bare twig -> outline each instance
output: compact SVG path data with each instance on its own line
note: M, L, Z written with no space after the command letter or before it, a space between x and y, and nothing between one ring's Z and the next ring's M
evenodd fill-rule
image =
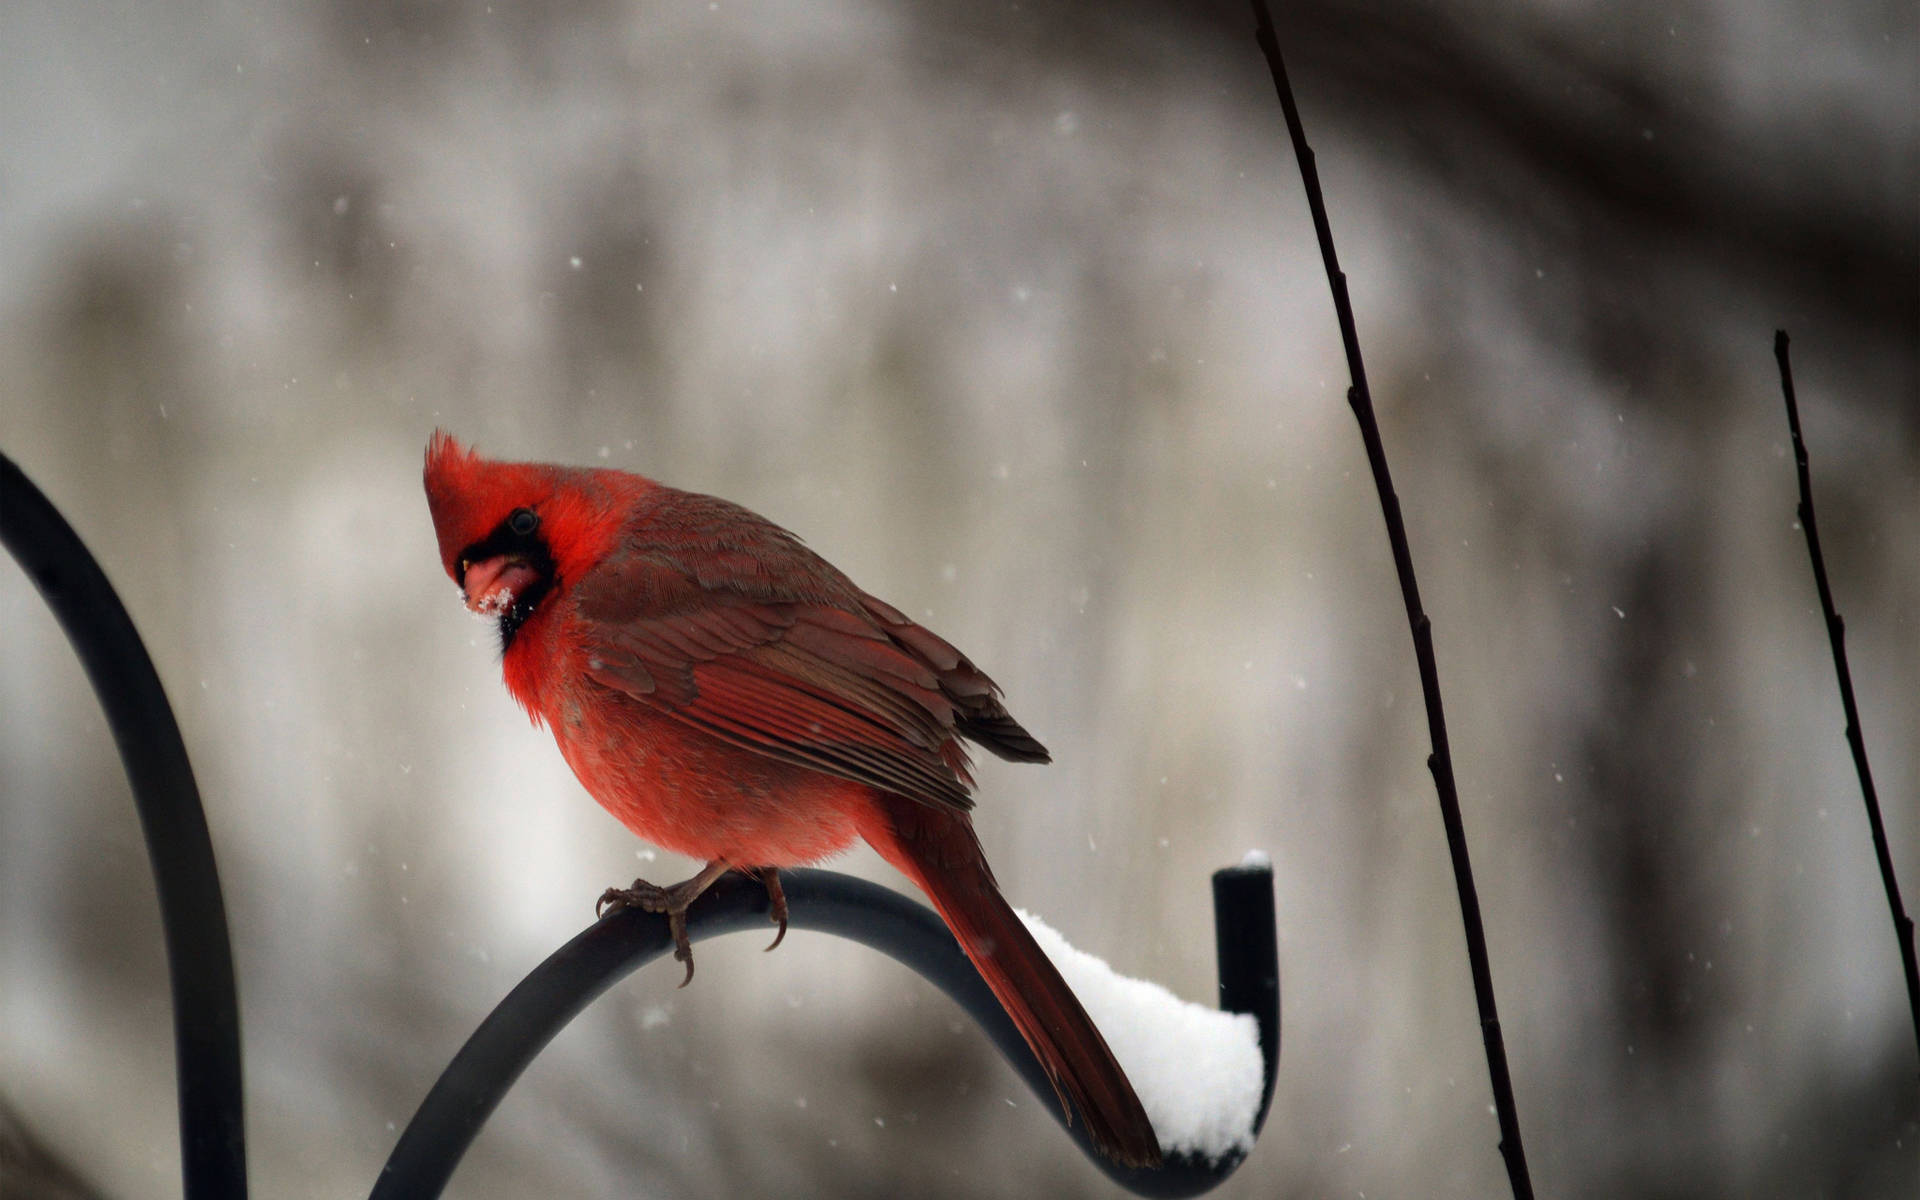
M1312 150L1308 145L1280 52L1272 19L1264 0L1251 0L1257 25L1257 40L1268 61L1300 168L1322 257L1329 277L1339 327L1352 380L1347 398L1358 422L1379 496L1415 647L1432 749L1427 763L1434 778L1461 906L1474 989L1481 1023L1501 1139L1499 1146L1516 1200L1532 1200L1533 1190L1526 1164L1494 991L1489 957L1457 795L1429 619L1422 607L1400 507L1393 487L1365 373L1345 277L1339 266Z
M1876 856L1889 903L1902 958L1905 982L1916 1035L1916 1048L1920 1050L1920 969L1916 966L1915 925L1904 909L1867 755L1845 647L1845 624L1835 605L1818 536L1811 490L1809 460L1802 434L1790 364L1788 334L1781 329L1775 334L1774 351L1780 374L1796 465L1800 497L1797 514L1807 542L1814 577L1827 626L1846 723L1845 731L1862 791Z

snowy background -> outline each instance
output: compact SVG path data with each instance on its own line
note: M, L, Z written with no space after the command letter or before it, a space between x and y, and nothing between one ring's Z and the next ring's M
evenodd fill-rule
M1214 994L1207 874L1258 845L1276 858L1287 1043L1270 1126L1225 1196L1498 1196L1506 1190L1407 635L1293 159L1239 3L510 0L26 0L0 6L0 444L69 516L121 589L171 691L204 790L233 926L243 1008L252 1178L261 1197L363 1195L421 1095L476 1022L619 881L680 877L593 805L500 687L494 649L439 570L418 471L435 424L500 455L622 466L754 506L971 653L1057 759L1049 769L983 763L979 829L1008 895L1117 967L1204 1002ZM1458 5L1316 0L1279 13L1330 200L1437 643L1526 1143L1541 1192L1564 1197L1894 1196L1920 1165L1913 1037L1800 537L1770 335L1791 329L1824 529L1900 877L1920 900L1920 65L1912 4L1758 0ZM1093 1196L1110 1192L952 1007L903 969L842 942L799 933L769 956L759 935L706 944L691 989L651 971L618 988L554 1043L490 1122L453 1184L458 1197ZM150 873L113 746L60 632L11 560L0 562L0 1088L9 1123L106 1197L178 1194L168 1005ZM864 850L839 865L906 886ZM52 1194L16 1169L0 1194Z

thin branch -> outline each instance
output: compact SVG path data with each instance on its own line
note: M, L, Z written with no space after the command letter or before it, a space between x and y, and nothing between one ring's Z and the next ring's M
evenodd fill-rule
M1344 273L1340 270L1312 150L1308 144L1280 52L1272 19L1264 0L1251 0L1257 24L1257 40L1268 61L1303 179L1321 254L1327 271L1352 382L1347 398L1358 422L1379 496L1415 647L1432 749L1427 762L1435 783L1462 911L1464 928L1501 1139L1499 1144L1516 1200L1531 1200L1533 1191L1524 1152L1495 997L1487 945L1459 805L1434 652L1430 620L1422 608L1400 506L1393 487L1367 381Z
M1844 622L1835 605L1818 536L1811 490L1809 460L1802 434L1790 364L1788 334L1781 329L1775 334L1774 351L1779 370L1796 464L1800 497L1797 513L1807 543L1814 577L1827 626L1846 723L1845 732L1861 787L1878 864L1887 895L1902 958L1905 982L1916 1035L1916 1048L1920 1050L1920 967L1916 966L1915 925L1904 909L1867 755L1846 651Z

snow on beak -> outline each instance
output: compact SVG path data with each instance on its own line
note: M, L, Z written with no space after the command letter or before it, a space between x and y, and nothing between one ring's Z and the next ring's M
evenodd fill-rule
M497 617L509 610L522 593L540 581L540 573L524 559L516 555L502 555L480 561L463 564L462 586L466 604L470 611L484 618Z

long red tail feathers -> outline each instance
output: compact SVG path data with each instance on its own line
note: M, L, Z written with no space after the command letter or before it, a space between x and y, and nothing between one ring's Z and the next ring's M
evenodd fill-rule
M1163 1159L1157 1137L1133 1088L1103 1038L1056 969L999 892L966 814L946 811L904 798L889 796L884 826L862 830L876 850L923 889L1038 1058L1070 1118L1075 1110L1084 1118L1092 1143L1113 1161L1129 1166L1158 1167Z

